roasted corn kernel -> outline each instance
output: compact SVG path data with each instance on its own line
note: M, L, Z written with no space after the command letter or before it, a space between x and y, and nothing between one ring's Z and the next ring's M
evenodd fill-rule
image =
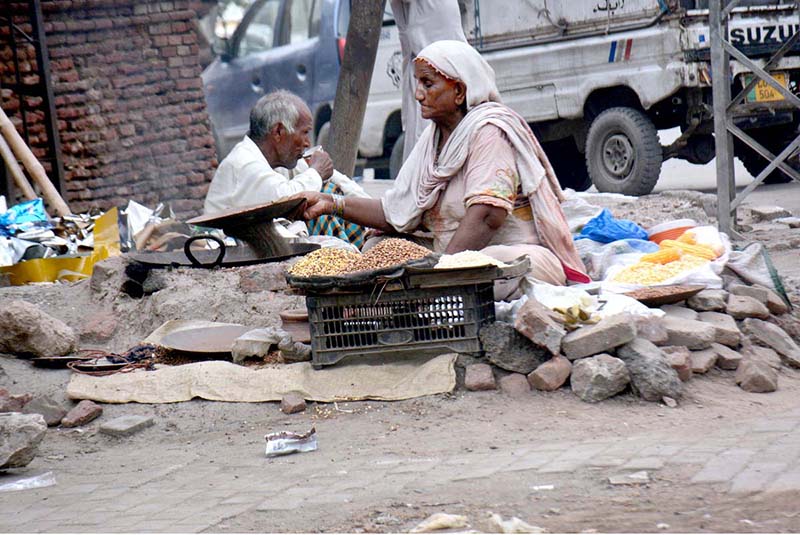
M357 260L361 255L341 249L333 248L321 248L310 253L297 262L289 269L289 273L295 276L303 277L320 276L331 276L340 275L346 272L348 266Z

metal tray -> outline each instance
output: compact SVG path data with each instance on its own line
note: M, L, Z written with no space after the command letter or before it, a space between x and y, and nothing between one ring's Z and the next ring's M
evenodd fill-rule
M129 257L136 262L153 267L202 267L207 268L218 267L236 267L271 262L277 262L308 253L319 248L319 244L307 243L289 244L291 253L286 255L266 257L258 255L247 246L230 247L226 249L224 255L219 259L220 254L219 250L198 250L190 253L197 260L194 264L184 251L135 253Z
M209 215L205 215L193 218L187 221L188 224L206 227L225 229L226 234L234 235L227 230L245 226L259 225L276 218L289 216L299 211L305 202L305 198L290 198L268 203L253 205L241 208L235 208Z
M624 295L634 298L643 304L649 307L678 303L695 295L707 287L704 285L667 285L665 286L653 286L625 293Z

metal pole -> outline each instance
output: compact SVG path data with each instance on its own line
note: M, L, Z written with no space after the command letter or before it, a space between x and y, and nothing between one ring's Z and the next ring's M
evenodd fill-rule
M331 122L330 143L330 152L335 168L346 175L353 175L360 136L381 31L385 0L356 0L351 3L351 12L342 64L339 77Z
M711 51L712 86L717 178L718 214L718 227L721 232L731 234L735 223L735 212L731 207L731 203L735 190L733 139L727 127L727 116L726 111L731 98L730 60L723 46L723 41L727 36L727 21L722 19L722 0L710 0L710 29Z

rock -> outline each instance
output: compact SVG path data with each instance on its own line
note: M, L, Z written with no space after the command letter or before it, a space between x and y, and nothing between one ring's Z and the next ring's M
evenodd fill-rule
M493 371L491 365L479 363L477 364L467 365L465 373L465 385L466 389L472 391L495 390L497 387L495 380Z
M776 351L786 365L796 368L800 368L800 348L791 338L788 334L779 327L771 323L752 318L743 320L742 327L745 333L753 340Z
M676 400L670 397L666 396L662 397L662 401L667 407L671 408L675 408L679 405L678 404Z
M66 416L62 419L61 424L64 427L77 427L86 424L100 416L104 409L99 405L89 400L82 400L73 408L68 412Z
M755 393L767 393L777 391L778 383L778 375L776 371L766 363L758 361L744 360L737 371L735 379L736 383L744 390Z
M792 213L788 210L780 206L764 205L760 205L758 206L748 206L749 212L753 222L771 221L787 217L791 217Z
M730 287L730 293L734 295L751 297L760 303L766 305L768 301L769 293L766 288L757 286L751 286L743 284L737 284Z
M47 314L28 302L16 300L0 302L0 352L27 355L37 357L67 355L76 349L77 339L74 331L62 321Z
M741 340L741 333L734 319L729 315L717 312L701 312L698 319L713 326L715 331L714 340L716 343L726 345L732 347L737 347Z
M157 269L148 271L147 276L141 284L143 295L150 295L170 287L170 281L165 270Z
M305 411L307 406L306 401L300 393L296 392L290 392L282 395L281 406L281 411L286 414L293 414Z
M457 354L455 365L456 379L456 390L462 390L466 389L465 381L466 371L467 367L473 364L484 363L485 361L480 357L464 354Z
M693 320L697 320L698 316L698 313L692 309L677 305L664 305L659 308L666 313L666 317L673 317L682 319Z
M742 347L741 353L744 358L742 360L751 360L763 362L776 370L780 370L782 366L782 361L779 355L773 349L754 345L748 341Z
M116 318L109 312L103 311L93 315L86 319L84 323L80 326L80 338L98 341L106 341L112 338L118 327L118 323Z
M291 335L287 335L282 338L278 345L278 348L284 361L288 363L308 361L312 361L312 349L310 345L300 342L294 342Z
M19 395L13 395L4 388L0 388L0 413L15 412L21 412L24 406L31 401L32 397L31 393L26 393Z
M525 375L517 373L511 373L500 378L498 382L500 389L503 393L513 397L522 397L530 394L531 387Z
M580 359L573 363L570 381L572 390L581 400L588 402L598 402L613 396L623 391L630 382L630 377L625 363L621 360L605 353L588 358Z
M550 310L531 297L523 305L518 312L514 325L515 329L538 346L548 349L551 354L558 355L561 348L561 342L566 333L563 325L557 320L557 316Z
M57 426L68 412L60 404L48 396L37 396L26 404L22 412L28 414L41 414L48 426Z
M792 217L783 217L776 219L776 222L787 225L791 229L800 228L800 217L790 216Z
M536 346L529 339L517 332L513 325L503 322L496 322L481 328L479 336L488 361L500 368L512 372L526 374L530 373L549 358L549 351Z
M634 319L628 314L619 314L603 319L593 326L585 326L567 334L562 341L562 348L569 361L605 352L629 342L636 337L636 329Z
M743 358L740 353L722 344L715 343L711 345L711 349L717 354L716 366L724 370L737 370Z
M708 348L715 339L716 332L715 327L707 323L700 321L667 316L663 321L664 326L668 334L668 344L676 346L685 346L691 350L698 350Z
M682 384L676 372L670 365L662 351L650 342L641 338L637 338L617 350L617 356L624 361L631 377L631 383L634 390L640 394L642 398L648 401L659 401L662 397L667 396L676 399L680 398L682 391Z
M651 480L647 471L639 471L632 473L615 475L608 478L609 483L614 486L631 485L642 485L650 483Z
M731 293L728 299L728 303L726 309L726 313L738 320L754 317L761 319L769 319L769 311L766 306L754 298L747 296L739 296Z
M127 278L125 274L127 262L123 256L112 256L94 264L89 284L90 290L95 294L115 296L120 292L124 282Z
M725 310L728 293L724 290L718 289L708 289L700 292L687 300L687 305L692 309L699 312L708 311L718 311Z
M766 305L771 314L776 315L780 315L785 314L789 311L789 307L785 301L775 292L769 289L765 288L768 293L768 299Z
M564 357L559 355L540 365L535 371L528 375L527 380L532 388L543 391L554 391L561 387L567 380L570 376L572 365L569 360Z
M712 349L708 349L704 350L691 352L691 358L692 372L696 374L705 374L716 364L717 358L717 353Z
M37 453L39 445L45 435L47 427L43 417L37 414L24 414L13 412L0 414L0 470L25 467L33 460Z
M146 428L154 425L154 418L150 416L132 415L125 415L104 423L99 426L99 432L117 437L123 437L130 436Z
M686 346L667 346L661 348L666 357L669 364L677 373L680 380L685 382L692 378L692 369L691 352Z
M253 293L269 291L278 291L285 290L288 286L284 273L285 267L280 263L267 263L246 267L238 268L239 282L239 287L242 292L247 293Z
M658 346L666 345L668 341L668 334L664 326L661 318L657 318L653 316L648 316L634 315L634 319L637 333L637 337L646 339Z
M791 314L784 314L780 315L771 316L769 320L772 323L778 326L783 330L794 340L800 340L800 321Z

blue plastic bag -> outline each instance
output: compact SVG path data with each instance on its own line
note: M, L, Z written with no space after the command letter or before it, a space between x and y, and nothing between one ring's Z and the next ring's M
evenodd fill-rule
M10 208L5 212L0 215L0 235L5 236L12 236L20 232L24 232L35 229L50 229L53 227L49 220L41 197L33 200L20 203Z
M618 240L631 239L635 239L648 240L647 232L641 227L632 221L628 220L615 219L608 209L603 209L601 213L586 223L581 232L575 239L589 239L603 243L610 243Z

